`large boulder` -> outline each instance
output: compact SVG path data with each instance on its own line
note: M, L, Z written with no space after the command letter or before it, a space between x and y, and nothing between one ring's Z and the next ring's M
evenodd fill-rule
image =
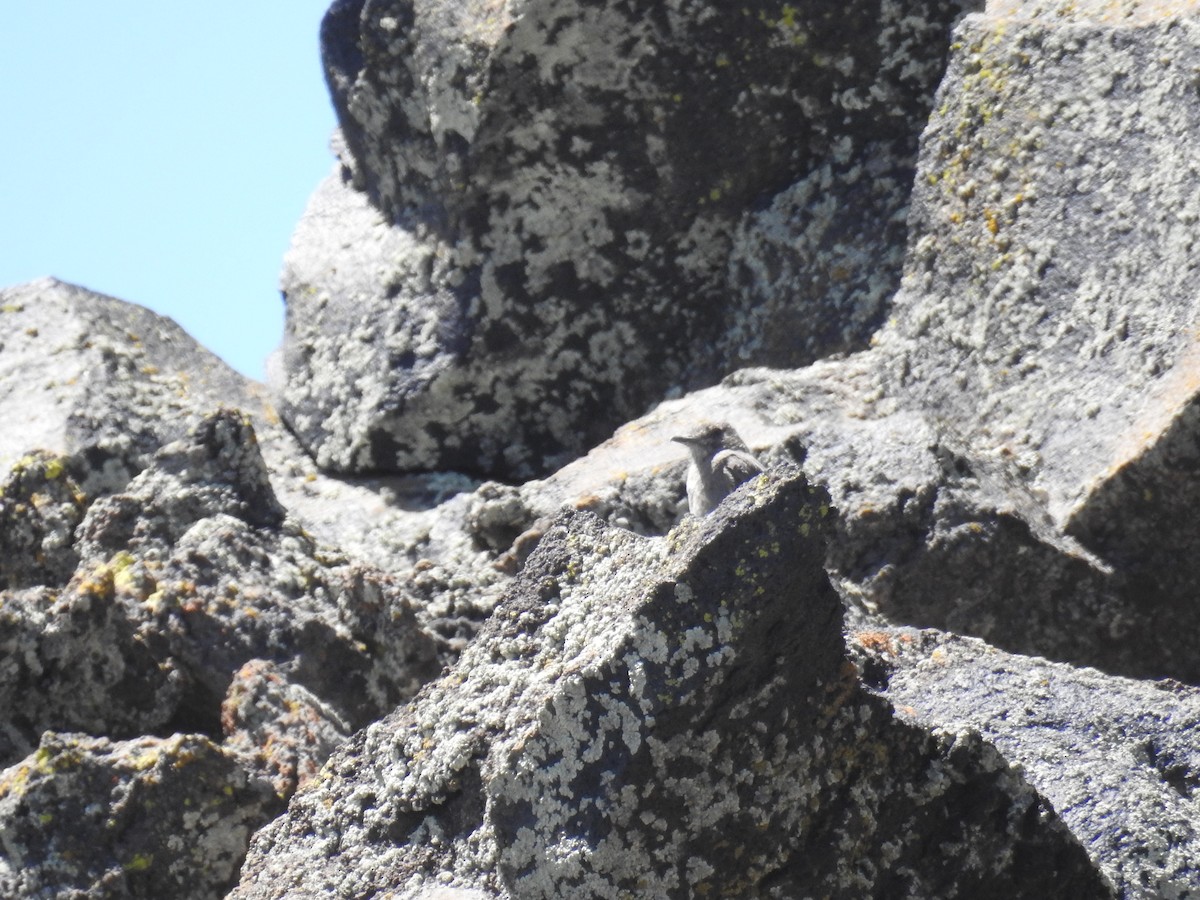
M322 31L326 67L345 142L345 169L318 190L296 236L283 279L289 310L283 354L282 412L322 467L347 472L454 469L510 479L548 473L669 393L706 383L747 362L791 366L866 343L899 279L904 218L917 138L945 61L947 31L963 5L949 0L809 4L730 9L717 2L602 4L507 0L499 5L395 0L335 3Z
M0 467L5 471L32 451L47 451L62 458L66 470L90 496L120 488L144 467L161 444L182 437L205 413L222 404L249 409L263 406L261 387L245 379L199 345L177 324L142 307L49 278L0 290L0 421Z
M1192 653L1195 587L1200 577L1200 530L1195 527L1200 475L1196 321L1200 315L1200 271L1194 262L1200 195L1193 189L1200 166L1200 109L1196 108L1194 71L1200 64L1200 22L1191 3L998 3L961 21L945 80L925 134L912 199L910 252L890 327L876 341L898 402L921 410L1040 503L1058 531L1070 534L1116 572L1129 611L1107 624L1118 639L1132 630L1161 644L1126 672L1167 673L1193 681L1200 673Z
M934 632L885 628L852 634L849 642L869 684L894 707L898 718L925 730L974 736L1020 770L1024 779L1050 803L1121 897L1191 897L1200 883L1200 832L1196 824L1194 792L1200 777L1200 690L1169 681L1139 682L998 651L980 641ZM1030 896L1065 896L1049 891Z

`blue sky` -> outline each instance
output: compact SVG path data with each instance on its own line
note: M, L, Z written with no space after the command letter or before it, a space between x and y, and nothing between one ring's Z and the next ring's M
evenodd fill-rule
M329 0L193 4L135 1L100 3L89 0L29 0L4 4L0 17L0 117L0 287L50 275L149 307L174 319L202 343L245 374L261 380L265 357L280 341L284 316L277 283L283 255L310 193L334 165L328 146L334 120L320 65L318 28Z

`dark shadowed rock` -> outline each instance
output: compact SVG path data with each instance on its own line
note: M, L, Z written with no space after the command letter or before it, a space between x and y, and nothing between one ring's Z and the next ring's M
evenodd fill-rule
M492 897L889 896L1107 896L1103 880L1045 801L989 747L970 735L936 736L894 719L889 706L863 689L841 643L841 606L822 569L828 502L797 474L778 473L752 480L710 517L689 520L664 538L642 538L581 513L564 515L550 528L491 622L448 675L425 690L413 705L357 735L330 763L329 777L295 799L288 815L262 832L250 854L235 898L306 897L325 891L363 897L388 887L403 897L433 896L447 885ZM331 853L330 836L355 852Z
M850 638L869 677L902 718L920 728L955 734L974 734L992 747L1050 802L1122 897L1192 897L1200 881L1200 835L1196 829L1195 792L1200 780L1200 692L1176 682L1136 682L1096 672L1003 653L981 642L950 635L901 629L860 633Z
M792 366L866 343L898 281L916 141L944 63L947 31L963 4L941 0L732 8L712 3L451 3L432 0L336 4L322 35L326 67L345 142L345 170L320 188L297 232L283 277L288 306L281 410L322 467L348 472L451 468L508 479L549 472L661 398L750 362Z

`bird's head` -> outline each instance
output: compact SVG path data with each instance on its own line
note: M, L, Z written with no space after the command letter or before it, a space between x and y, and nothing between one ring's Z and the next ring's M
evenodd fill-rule
M683 444L692 454L710 458L725 449L746 451L748 447L729 423L719 422L705 422L686 434L672 437L672 441Z

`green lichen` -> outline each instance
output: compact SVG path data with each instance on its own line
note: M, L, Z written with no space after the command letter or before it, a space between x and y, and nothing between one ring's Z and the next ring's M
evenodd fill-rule
M129 872L140 872L148 870L152 867L154 860L153 854L145 853L137 853L127 862L123 866L124 871Z

